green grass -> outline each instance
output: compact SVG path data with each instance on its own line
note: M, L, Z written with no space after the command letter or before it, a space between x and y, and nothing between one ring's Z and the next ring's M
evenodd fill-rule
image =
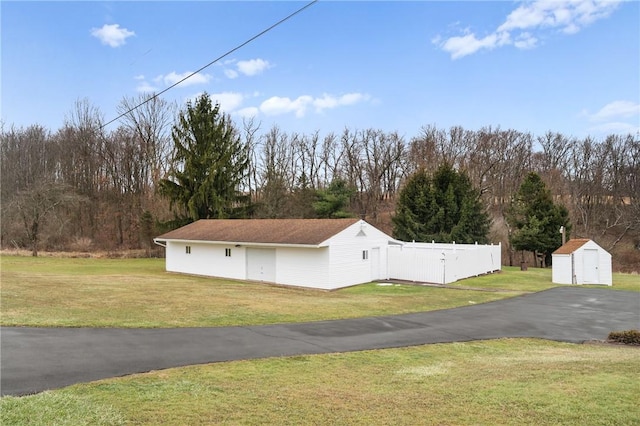
M163 259L100 259L38 258L2 256L1 261L1 324L19 326L108 327L181 327L251 325L371 316L442 309L495 300L515 295L512 293L495 293L451 290L407 285L380 286L372 284L331 292L310 289L277 287L263 284L165 273Z
M507 425L640 424L637 402L640 386L638 379L639 348L603 345L576 345L531 339L503 339L491 341L458 343L340 354L300 356L222 363L165 370L77 385L30 396L0 398L0 425L61 425L312 424L360 425L379 424L496 424ZM475 291L408 285L379 286L374 283L328 292L164 273L163 259L84 259L19 257L1 257L0 313L2 325L130 327L167 327L241 325L342 318L432 310L483 302L553 287L550 270L505 268L503 272L457 282L456 286L501 291ZM614 274L614 289L640 290L640 280L637 275Z
M72 386L64 389L19 398L7 397L0 400L0 423L27 425L79 424L184 425L214 424L343 425L404 425L427 424L458 425L625 425L640 424L640 412L637 407L640 383L637 379L640 352L637 348L599 345L577 345L530 339L502 339L491 341L444 344L339 354L302 356L222 363L166 370Z
M519 267L515 267L503 266L501 272L462 280L452 284L452 286L463 287L525 291L533 292L540 291L555 287L561 287L564 286L552 283L552 270L549 268L530 268L526 271L521 271ZM597 285L588 285L582 287L621 290L636 291L640 291L640 275L634 274L613 273L613 286Z
M1 256L0 260L1 272L0 305L0 324L10 326L105 327L186 327L248 325L322 320L396 314L443 309L497 300L530 291L537 291L552 287L549 270L533 269L523 272L515 268L506 268L503 272L460 281L455 286L503 290L491 292L459 290L412 285L379 285L372 283L330 292L310 289L277 287L263 284L165 273L163 259L110 259ZM640 280L637 275L614 274L615 288L640 290Z

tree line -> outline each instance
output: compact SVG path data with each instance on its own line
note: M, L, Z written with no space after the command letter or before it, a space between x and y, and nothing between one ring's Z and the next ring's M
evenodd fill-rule
M239 159L242 164L233 180L233 194L206 191L198 195L228 210L217 217L288 218L362 216L381 229L392 234L397 200L408 179L421 171L431 177L444 164L463 173L477 192L477 198L490 218L489 240L504 243L507 263L513 263L517 245L512 244L513 221L508 219L519 190L530 171L536 173L547 187L554 203L565 206L572 224L572 236L592 238L609 250L624 249L627 254L640 247L640 138L635 135L611 135L601 139L573 137L550 131L542 135L497 127L470 130L457 126L446 129L426 124L414 137L377 129L344 129L339 132L288 133L276 126L264 130L256 120L232 121L206 94L182 108L159 98L124 98L117 109L124 114L113 131L104 129L102 113L87 100L78 101L60 129L52 131L36 124L26 127L3 126L0 136L1 194L2 208L1 247L33 247L54 250L84 250L151 249L153 237L168 227L212 213L189 211L189 205L176 199L175 184L219 179L218 186L230 176L179 176L187 170L195 123L204 116L223 124L222 129L200 127L202 135L222 130L236 157L211 157L215 152L194 156L209 165L217 161L221 172ZM146 101L140 108L131 108Z

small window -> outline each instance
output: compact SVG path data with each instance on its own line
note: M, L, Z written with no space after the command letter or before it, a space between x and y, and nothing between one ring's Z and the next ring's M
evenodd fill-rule
M368 250L363 250L362 253L362 259L364 260L368 260Z
M191 246L186 246L185 249L185 253L187 254L191 254Z
M226 248L225 251L225 256L227 257L231 257L231 248Z

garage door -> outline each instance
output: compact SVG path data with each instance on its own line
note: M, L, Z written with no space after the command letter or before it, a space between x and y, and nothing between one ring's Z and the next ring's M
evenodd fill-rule
M276 277L275 262L275 249L249 248L247 250L247 279L251 280L269 282L275 282Z

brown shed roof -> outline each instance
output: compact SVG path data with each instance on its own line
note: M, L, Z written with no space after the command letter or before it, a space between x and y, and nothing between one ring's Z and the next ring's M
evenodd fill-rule
M360 220L354 218L352 219L203 219L164 234L155 239L160 240L176 240L209 241L243 243L318 245Z
M588 239L571 239L551 254L570 254L574 252L585 244L591 240Z

